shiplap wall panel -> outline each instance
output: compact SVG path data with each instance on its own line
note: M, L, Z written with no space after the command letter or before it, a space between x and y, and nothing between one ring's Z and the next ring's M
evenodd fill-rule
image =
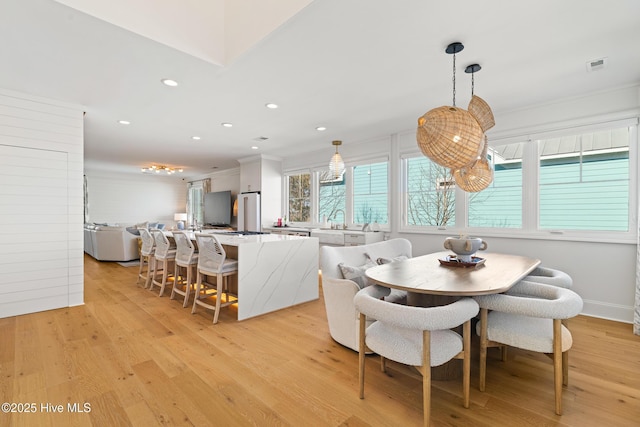
M81 107L0 89L0 201L0 267L4 273L0 277L0 317L4 317L82 304L84 299L83 262L83 197L82 193L83 159L83 113Z

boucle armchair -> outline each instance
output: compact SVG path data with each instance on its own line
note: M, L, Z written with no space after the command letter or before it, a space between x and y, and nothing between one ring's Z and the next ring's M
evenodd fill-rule
M365 353L369 349L381 356L382 370L385 371L385 358L413 367L421 373L423 378L423 397L424 425L429 425L430 413L431 367L439 366L455 358L463 360L463 404L465 408L469 407L471 318L477 315L479 308L477 303L472 298L462 298L448 305L432 307L415 307L391 303L382 300L391 290L374 284L359 291L354 298L355 307L360 312L359 357L359 376L360 398L364 398ZM463 324L463 336L452 330ZM370 317L377 320L371 325L365 321Z
M484 392L485 387L487 347L501 347L505 345L542 353L551 354L553 358L555 398L555 413L562 415L562 386L568 384L568 351L572 345L572 337L569 329L560 322L577 315L582 311L583 302L579 295L569 289L533 282L521 281L512 287L507 294L482 295L474 297L480 307L480 321L475 328L480 338L480 374L479 389Z
M376 265L378 260L385 262L400 258L410 258L412 254L411 242L405 239L398 238L366 245L342 247L323 246L320 253L322 278L322 287L330 334L335 341L353 350L358 352L359 334L358 329L359 314L355 308L353 300L357 292L366 285L363 275L366 268ZM395 291L386 299L397 302L407 295L403 292ZM351 271L348 279L344 279L343 271Z
M568 289L572 287L572 278L565 272L559 270L546 267L538 266L523 280L556 286Z

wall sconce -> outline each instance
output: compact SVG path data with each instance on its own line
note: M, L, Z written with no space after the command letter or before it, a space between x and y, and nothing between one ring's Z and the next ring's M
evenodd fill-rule
M330 161L329 168L331 175L333 179L337 179L341 178L342 174L344 173L345 167L344 162L341 156L338 151L338 147L342 144L343 141L335 140L331 142L336 148L336 150Z

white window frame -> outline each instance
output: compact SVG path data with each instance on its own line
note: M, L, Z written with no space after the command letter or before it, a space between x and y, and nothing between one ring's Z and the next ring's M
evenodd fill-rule
M407 159L425 157L419 150L403 151L399 157L401 176L401 197L399 209L402 212L398 215L399 221L399 231L409 233L424 233L447 234L454 230L458 229L459 220L463 217L466 223L466 215L467 203L465 198L461 204L460 197L464 198L464 192L456 186L455 191L455 212L456 224L452 226L430 226L408 225L407 220L408 214L407 210L408 194L408 176L407 163Z
M313 224L314 212L314 186L316 185L314 182L314 174L312 170L308 169L296 169L296 170L283 171L282 190L283 196L282 212L286 212L287 216L289 215L289 179L291 175L310 174L310 222L297 222L289 221L289 225L306 226L310 226Z
M507 237L539 239L621 243L636 243L638 226L638 170L640 162L640 155L638 135L638 116L614 118L592 119L590 124L575 124L568 123L564 126L558 125L550 130L540 129L526 134L490 139L490 146L498 146L518 142L527 142L523 154L523 193L522 229L468 227L468 194L456 187L456 222L454 227L408 226L406 219L407 193L408 189L406 159L423 155L419 150L401 152L399 160L401 165L401 196L399 231L405 233L424 233L444 235L457 234L476 234L485 237ZM537 141L569 135L575 135L622 127L629 127L629 227L627 231L558 230L538 230L539 208L539 162Z
M379 228L383 231L390 231L392 219L391 214L391 195L390 191L391 171L391 164L389 156L376 156L374 157L361 157L345 164L345 181L346 189L345 193L346 201L346 217L348 221L347 225L350 227L363 227L365 224L353 223L353 211L354 207L353 202L353 168L356 166L360 166L387 162L387 212L388 224L381 224Z

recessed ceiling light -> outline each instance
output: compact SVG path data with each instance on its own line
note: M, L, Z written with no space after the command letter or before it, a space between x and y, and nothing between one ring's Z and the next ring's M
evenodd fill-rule
M192 136L191 139L194 140L199 140L202 138L199 136Z
M260 148L257 146L251 146L252 151L253 150L256 150Z
M274 103L267 103L265 106L270 109L277 109L278 107L278 105Z
M220 124L224 127L228 127L229 128L233 126L233 124L228 122L225 122Z
M119 120L118 123L124 125L129 125L130 123L129 121L123 120Z
M175 80L169 79L162 79L161 81L164 85L172 87L174 87L178 86L178 84Z
M320 131L325 131L327 128L323 126L319 126L315 128L317 129L315 130Z

